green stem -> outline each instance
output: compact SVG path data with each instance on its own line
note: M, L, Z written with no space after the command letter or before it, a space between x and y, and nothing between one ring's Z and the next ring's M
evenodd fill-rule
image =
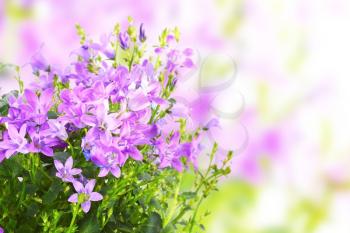
M130 60L128 68L129 68L129 71L131 71L131 67L134 59L135 51L135 46L133 49L132 56Z
M38 154L34 153L30 153L29 157L30 163L30 171L29 171L31 179L33 183L36 183L36 178L35 180L36 174L36 173L39 163Z
M74 156L74 149L72 145L69 140L68 138L66 141L69 147L71 152L71 156Z
M201 198L196 207L195 211L191 220L190 226L189 233L193 233L192 232L194 225L194 224L196 217L197 214L200 206L204 199L202 195Z
M73 216L71 220L70 227L69 225L68 233L71 233L72 231L72 229L75 223L77 214L78 214L78 209L79 211L78 206L78 204L74 204L73 209Z
M177 185L174 197L171 204L169 213L166 218L164 222L164 226L166 227L170 222L173 216L177 206L177 201L180 189L180 188L182 181L182 177L183 173L180 173L179 177L179 181Z

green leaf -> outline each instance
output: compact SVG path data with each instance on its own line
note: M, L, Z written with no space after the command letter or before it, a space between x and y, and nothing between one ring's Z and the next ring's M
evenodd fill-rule
M79 232L82 233L96 233L100 232L99 222L98 222L97 218L93 212L90 212L88 217L85 218L81 223L79 227Z
M191 199L196 197L197 195L197 193L195 192L185 192L180 195L187 199Z
M53 111L49 111L47 115L49 119L57 119L58 118L58 114L57 113Z
M56 160L60 160L61 162L65 162L70 155L68 152L56 152L55 154L55 158Z
M6 116L8 113L9 104L8 106L8 100L10 96L18 96L18 91L12 91L2 96L0 100L0 116Z
M52 184L48 191L47 191L43 197L43 202L45 205L49 205L50 204L57 199L58 194L63 190L63 189L59 181L55 180Z
M149 233L160 233L162 229L162 220L159 214L155 212L152 212L148 219L148 220L144 227L142 232Z

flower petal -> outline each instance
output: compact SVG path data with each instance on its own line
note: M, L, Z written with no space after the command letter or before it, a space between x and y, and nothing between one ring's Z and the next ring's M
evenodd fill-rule
M105 168L101 168L99 173L98 176L99 177L104 177L108 175L109 171L109 169Z
M139 150L135 148L133 148L130 152L130 156L135 160L139 161L143 159L143 156Z
M41 152L45 155L50 157L54 156L53 149L49 147L45 146L41 148Z
M65 163L65 167L67 170L71 170L73 166L73 159L71 155L66 161Z
M92 180L89 180L87 184L85 186L85 190L87 193L91 193L94 188L96 181L95 179L90 179Z
M81 205L82 208L85 213L89 212L91 206L91 202L89 201L85 201L87 202L83 202Z
M72 203L77 203L78 201L78 195L79 194L75 193L73 194L69 197L68 201Z
M71 168L70 174L73 175L77 175L81 173L83 171L80 169L73 168L72 170Z
M36 94L32 91L28 89L27 88L24 92L24 95L29 105L31 106L33 110L35 110L38 103L38 98Z
M24 138L26 134L27 130L27 125L25 124L23 124L20 129L19 134L21 138Z
M52 102L53 90L54 89L50 88L45 90L41 93L40 100L40 104L43 112L41 113L45 113L48 112L52 105Z
M75 189L78 193L84 192L83 191L84 187L83 184L78 181L74 181L72 182Z
M90 195L90 201L99 201L103 199L103 197L100 193L96 192L92 192Z
M63 169L63 164L58 160L54 160L54 164L56 168L57 171L59 171Z
M117 178L119 178L121 174L120 168L117 166L112 168L111 169L111 173Z
M14 126L10 124L8 126L8 134L12 140L15 140L19 138L19 134L15 126Z
M15 152L16 154L16 151L11 149L10 149L5 152L5 156L7 159L11 157Z

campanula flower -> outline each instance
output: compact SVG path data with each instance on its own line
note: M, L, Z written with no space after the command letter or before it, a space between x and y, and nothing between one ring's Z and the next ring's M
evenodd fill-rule
M44 131L43 130L43 134L45 134L48 136L52 137L56 137L64 141L68 138L68 136L65 125L58 120L56 119L51 119L47 121L49 128Z
M73 158L70 156L66 161L64 165L58 160L54 160L54 164L56 168L57 171L56 176L62 179L62 181L67 182L73 182L74 180L74 176L79 174L83 171L81 169L73 168Z
M4 152L5 157L8 158L12 156L14 154L18 152L21 153L27 153L28 151L28 142L26 138L25 137L27 133L27 125L23 124L19 130L13 125L9 124L7 134L8 132L8 137L7 139L0 142L0 147Z
M45 155L50 157L54 156L54 154L53 147L57 145L59 142L58 140L50 137L46 137L39 133L40 134L34 134L30 135L32 140L30 144L28 146L28 151L34 153L41 153Z
M145 42L147 38L145 34L145 29L143 28L143 24L140 25L139 34L139 38L140 42Z
M46 60L40 52L37 52L32 58L30 63L32 67L34 73L35 73L41 70L42 71L49 71L50 67L47 62Z
M91 201L99 201L103 199L103 197L100 193L96 192L92 192L95 186L96 180L92 179L93 180L89 180L85 186L80 182L76 180L72 183L77 193L72 194L69 198L68 201L72 203L81 203L82 208L85 213L89 212L89 211L91 207Z
M36 124L40 125L46 122L47 118L47 114L50 109L52 106L53 89L47 89L41 92L40 96L39 96L33 91L27 88L24 92L25 99L26 97L27 104L23 106L24 110L28 113L30 117Z
M126 32L122 33L120 31L118 38L119 38L120 46L123 50L125 50L129 48L129 36Z

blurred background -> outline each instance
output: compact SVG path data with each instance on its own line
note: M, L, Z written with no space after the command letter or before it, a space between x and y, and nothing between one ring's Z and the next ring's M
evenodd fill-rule
M350 232L349 216L350 210L350 145L349 141L350 127L349 89L350 47L350 1L346 0L192 0L171 0L165 1L147 0L131 0L127 1L113 0L0 0L0 63L23 65L22 77L26 82L32 77L25 72L31 56L40 50L51 64L63 67L69 64L69 53L80 44L74 26L77 22L94 38L111 31L116 22L126 23L128 16L132 16L137 24L144 22L149 41L155 41L163 28L179 26L182 36L181 45L194 48L197 54L197 70L183 79L192 92L186 92L192 103L205 103L199 106L207 109L207 113L219 118L222 124L221 130L212 131L211 140L219 141L222 151L233 149L236 153L232 165L232 174L220 184L221 191L211 196L204 207L213 213L204 220L207 232L214 233L346 233ZM17 87L16 81L0 76L0 94Z

